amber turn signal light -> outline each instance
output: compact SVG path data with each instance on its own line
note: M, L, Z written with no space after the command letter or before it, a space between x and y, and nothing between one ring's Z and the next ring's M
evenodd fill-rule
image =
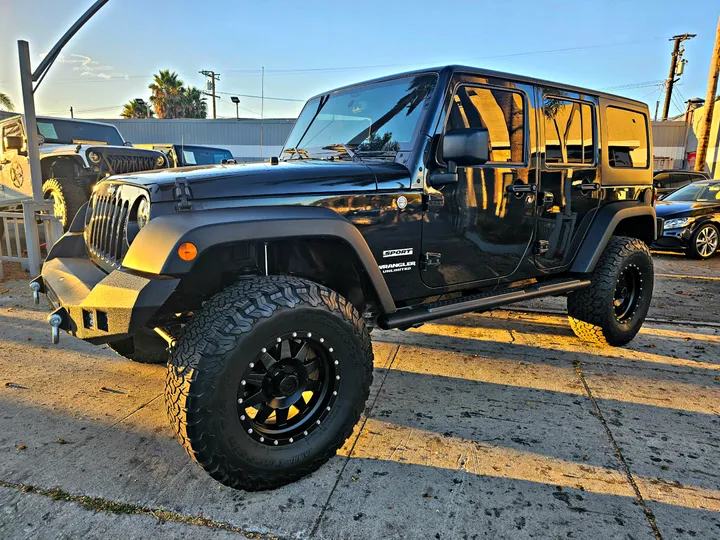
M178 249L178 254L181 259L185 261L190 261L196 258L197 254L197 249L195 245L189 242L185 242L180 245Z

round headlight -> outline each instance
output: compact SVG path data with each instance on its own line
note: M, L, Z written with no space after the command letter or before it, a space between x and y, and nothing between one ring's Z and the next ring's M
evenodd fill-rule
M144 197L140 202L138 207L137 214L137 223L139 229L143 228L150 220L150 205L149 201Z
M161 155L157 157L156 161L157 167L161 167L164 166L165 162L166 161L164 156L162 155Z
M101 160L101 158L99 154L91 151L88 155L88 159L92 162L98 164Z

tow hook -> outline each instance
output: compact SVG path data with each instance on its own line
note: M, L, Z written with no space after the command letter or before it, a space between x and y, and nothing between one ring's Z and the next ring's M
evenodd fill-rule
M62 323L62 317L57 313L53 313L48 317L48 321L51 327L51 342L55 345L59 343L59 330Z
M30 282L30 288L32 292L33 296L33 301L37 306L40 302L40 296L39 296L41 285L40 287L40 283L36 282L32 282L31 284Z

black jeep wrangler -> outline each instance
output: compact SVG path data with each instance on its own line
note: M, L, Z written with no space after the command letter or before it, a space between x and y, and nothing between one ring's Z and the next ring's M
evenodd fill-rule
M653 290L653 266L648 248L656 234L648 110L645 104L584 89L468 67L452 66L397 75L324 93L307 102L278 160L253 165L207 166L115 176L99 184L89 203L78 212L69 231L52 249L32 290L45 293L55 309L49 319L56 342L59 329L92 343L107 343L124 357L147 362L167 362L166 401L171 424L188 453L214 478L229 486L251 490L274 488L318 469L344 443L362 413L372 379L371 328L409 328L431 320L542 296L567 295L570 325L580 338L604 345L624 345L636 335L645 318Z

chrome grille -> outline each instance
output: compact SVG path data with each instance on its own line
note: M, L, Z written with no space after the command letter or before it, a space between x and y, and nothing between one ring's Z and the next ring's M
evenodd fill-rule
M139 194L137 188L126 186L105 185L103 182L91 199L86 220L85 237L86 244L92 258L114 267L119 267L129 247L127 239L127 227L128 217Z

